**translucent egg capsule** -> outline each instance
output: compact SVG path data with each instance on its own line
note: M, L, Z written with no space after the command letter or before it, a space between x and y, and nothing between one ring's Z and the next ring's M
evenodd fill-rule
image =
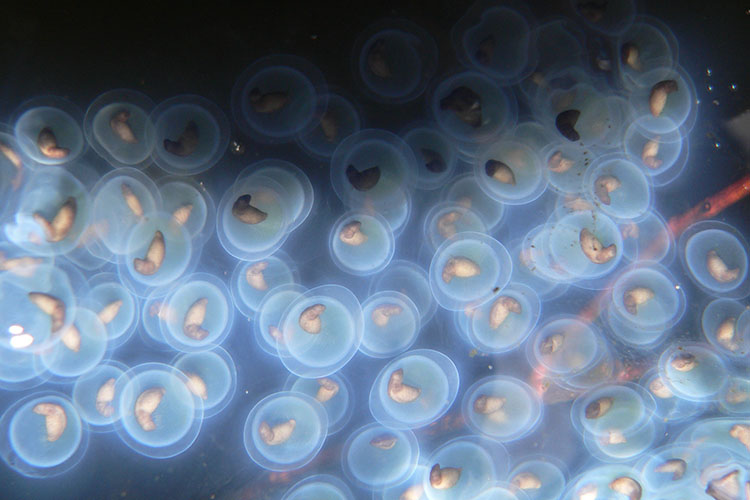
M637 429L642 429L644 423L649 421L654 411L654 401L652 396L640 386L634 384L620 385L604 384L589 391L584 395L576 399L571 409L571 419L574 426L580 433L588 433L610 444L612 432L624 434Z
M662 352L658 362L659 375L668 389L678 397L692 401L705 401L714 399L716 395L726 383L727 368L724 361L711 349L704 344L675 342Z
M514 97L505 93L488 77L480 73L469 71L451 76L437 84L430 97L429 104L432 116L444 132L458 142L459 154L466 159L472 158L480 149L490 144L504 131L514 126L517 119L517 103Z
M115 430L126 445L138 453L153 458L169 458L182 453L190 447L196 439L203 420L203 410L202 399L194 395L188 387L189 379L178 369L159 363L143 363L132 368L123 375L123 388L118 392L116 405L121 415Z
M25 178L25 163L12 128L4 124L0 124L0 179L0 192L5 196L11 196L12 193L16 193L23 183ZM6 207L0 211L0 216L3 216L12 204L8 203Z
M646 16L638 16L633 23L627 30L620 34L617 40L618 57L616 59L619 77L624 86L631 90L638 85L642 74L654 69L674 66L678 59L678 43L669 27L654 17Z
M11 200L17 198L17 193L14 191L12 182L15 177L15 170L12 164L6 160L5 161L0 154L0 195L5 200ZM0 220L5 221L6 217L10 211L10 209L17 204L13 202L6 202L0 210ZM2 138L0 138L0 144L2 144Z
M369 397L370 411L377 421L388 427L402 429L422 427L440 418L448 409L454 400L458 391L459 374L453 362L442 353L429 349L418 349L404 353L390 362L380 371L373 384Z
M196 244L200 244L206 241L214 231L216 221L215 206L212 198L204 186L189 179L168 176L158 179L158 185L162 200L162 211L172 214L173 225L185 227L188 233Z
M639 117L626 130L622 139L626 153L649 179L654 186L662 186L670 183L679 177L687 164L689 150L690 146L688 134L682 129L676 126L670 131L663 133L650 132L642 122L649 120L649 117Z
M72 396L73 401L80 414L81 418L88 423L93 431L100 432L107 432L113 430L112 424L120 418L120 411L118 407L118 395L126 380L119 377L128 369L124 364L111 360L102 363L83 375L78 377L73 387Z
M167 343L162 330L162 323L175 318L174 311L167 307L165 301L165 297L172 289L174 285L170 284L152 289L143 301L140 318L140 323L143 327L141 330L141 337L153 348L162 350L171 349L171 346Z
M553 66L544 73L535 71L522 85L526 95L532 100L532 112L535 118L545 124L548 131L555 137L560 138L557 134L562 134L562 138L569 140L562 133L557 126L557 115L566 110L573 101L575 93L572 89L578 85L590 86L592 82L591 74L581 66L563 66ZM565 115L560 118L576 118L580 116L571 111L572 115ZM574 128L575 124L571 122Z
M633 261L640 257L641 259L668 264L674 259L675 253L672 242L674 238L664 219L657 212L651 212L636 222L626 223L620 226L623 239L623 253L625 257Z
M455 203L461 206L472 210L483 219L488 231L494 228L502 221L505 210L505 205L490 197L479 185L478 178L472 173L466 173L453 178L450 183L446 185L441 193L441 198L447 201Z
M258 260L272 255L283 243L288 235L291 216L288 212L289 206L289 193L277 181L265 176L248 176L239 178L225 193L217 207L217 234L220 242L228 253L242 260Z
M415 304L419 311L421 324L426 324L432 317L437 309L437 305L430 289L428 276L424 269L415 263L405 260L393 260L385 270L374 276L371 282L369 293L373 294L380 291L391 290L404 294Z
M603 97L602 110L602 116L592 124L592 130L598 134L598 151L604 151L621 147L624 132L634 119L634 112L631 104L627 98L617 94L611 94L609 95L605 93Z
M632 500L637 500L647 497L649 491L644 491L643 480L639 472L627 465L600 465L589 468L570 481L562 498L566 500L595 500L599 498L628 498Z
M468 310L469 320L468 336L472 344L484 352L496 353L510 351L519 346L528 336L535 326L539 317L541 305L537 293L527 286L519 283L511 283L479 306Z
M555 207L552 218L551 216L549 220L554 221L561 219L565 216L573 213L590 211L595 210L594 204L588 201L582 191L563 195L558 195L555 199Z
M373 208L378 211L383 211L402 194L402 190L413 183L416 167L416 158L410 147L399 137L385 130L365 129L344 139L338 146L331 159L331 181L334 191L345 205L355 208Z
M462 413L469 427L477 432L491 437L503 442L513 441L521 438L532 432L540 422L542 415L542 405L536 393L525 383L513 377L502 376L484 377L468 388L462 402Z
M98 236L95 227L90 221L83 231L77 244L65 255L66 259L83 271L86 272L98 272L110 262L114 262L116 258L112 252L106 247ZM94 214L92 211L92 219Z
M555 136L543 123L529 118L528 120L522 121L514 127L511 133L514 138L520 142L530 147L537 152L541 151L553 141Z
M67 396L56 392L44 391L31 394L17 401L6 410L0 420L1 433L0 438L0 455L7 465L23 476L35 478L52 477L68 471L80 462L88 446L88 429L81 419L78 412Z
M309 498L314 498L322 500L354 500L354 496L348 486L337 477L325 474L318 474L313 476L307 477L299 481L288 490L282 498L282 500L305 500Z
M326 438L327 416L323 406L313 398L297 392L279 392L264 398L253 407L245 421L243 436L245 448L251 459L260 466L266 469L276 471L294 470L307 464L318 454Z
M607 35L616 36L626 31L632 24L635 18L636 12L635 2L631 0L618 0L613 2L601 3L603 2L571 1L570 3L575 12L588 28L592 29L597 32Z
M416 466L411 476L399 484L373 492L373 500L421 500L425 498L424 493L424 488L422 482L424 473L429 473L429 469L424 464L424 458Z
M326 85L323 76L317 68L300 57L288 55L274 55L257 60L240 75L232 90L232 114L244 133L259 141L276 143L291 141L297 134L304 135L317 126L319 117L327 110Z
M540 298L551 299L560 296L570 286L563 282L565 276L555 275L551 268L542 267L548 265L547 256L533 242L538 238L545 239L545 226L535 226L526 237L516 243L510 251L513 262L512 282L528 285Z
M281 319L285 310L291 303L302 295L308 289L295 283L279 284L265 295L261 301L254 316L253 332L256 342L264 351L274 356L278 355L277 343L283 342L283 334L281 330Z
M517 500L520 498L525 498L522 493L519 493L517 489L511 485L504 482L496 482L493 486L491 482L479 495L472 497L476 500Z
M42 361L50 373L62 377L76 377L89 371L101 361L107 348L107 334L104 325L98 317L96 313L87 308L77 307L73 312L72 322L69 326L62 329L59 335L60 341L50 348L41 353Z
M42 384L47 377L46 368L37 354L26 349L9 349L4 347L0 349L0 388L7 390L22 390Z
M131 229L143 220L146 215L159 210L161 206L161 197L158 189L151 179L139 171L132 168L121 168L107 174L100 179L91 191L93 205L91 221L92 229L109 251L117 255L123 255L128 250L128 237Z
M681 422L694 417L704 411L705 407L701 403L684 399L675 395L671 390L664 382L657 369L650 369L640 379L639 384L646 389L653 398L655 405L654 409L655 416L661 419L665 419L671 422Z
M701 317L701 323L704 335L712 345L725 355L735 358L744 358L750 348L750 339L745 338L743 327L747 322L744 316L748 308L740 302L730 299L716 299L706 306Z
M693 482L697 482L698 475L696 455L698 450L680 443L666 445L656 448L640 461L642 465L642 474L644 481L644 486L662 494L683 489Z
M335 150L342 140L352 134L359 132L362 126L361 112L356 104L350 97L343 95L337 91L322 95L319 99L327 102L327 107L312 121L317 123L311 130L301 133L297 138L298 143L310 154L321 158L330 158Z
M333 374L327 377L312 379L301 378L291 375L287 380L286 389L293 392L300 392L312 397L322 404L328 416L328 435L336 433L348 424L354 408L354 395L353 390L346 377L340 374Z
M531 148L519 142L506 140L496 142L480 154L474 164L474 173L480 186L488 196L498 201L508 204L522 204L531 202L540 196L547 186L547 179L539 157Z
M150 98L139 92L127 89L117 89L100 94L89 106L84 119L84 132L89 143L99 155L114 167L126 167L143 168L151 164L151 154L156 142L155 130L149 115L155 105Z
M483 302L493 295L495 288L502 289L509 281L512 269L510 256L504 246L492 238L480 233L465 232L445 241L436 251L431 263L429 272L431 288L437 302L443 307L449 310L458 310L470 304Z
M627 105L620 100L599 94L590 84L579 84L570 89L552 91L548 99L548 115L545 119L551 129L557 132L557 137L575 145L589 147L595 146L610 147L620 143L619 132L624 123L629 119L627 109L622 108Z
M362 343L359 349L366 355L377 358L387 358L405 351L415 342L420 331L421 323L418 309L408 296L396 291L389 290L376 293L365 300L362 305L364 320L364 329Z
M558 141L547 145L541 154L541 160L547 171L546 174L551 187L559 192L572 194L581 192L583 188L583 175L590 164L592 160L579 148L573 145Z
M583 44L583 35L569 20L560 18L547 21L532 27L532 53L530 57L530 63L536 59L536 67L532 73L519 82L519 86L527 101L533 105L537 99L545 90L541 84L546 85L546 77L553 74L559 68L565 68L582 67L586 56Z
M164 298L164 306L170 312L168 317L160 323L165 341L174 348L184 352L203 351L221 343L231 330L233 318L230 295L226 285L215 276L207 273L197 273L186 277Z
M631 268L618 277L612 289L612 302L608 309L608 319L613 332L624 342L635 345L649 345L663 338L664 334L681 319L686 307L686 301L683 289L665 268L657 264L644 263Z
M552 457L542 456L533 456L516 465L508 475L509 482L515 489L519 490L532 500L539 500L549 498L558 498L564 489L566 480L564 472L566 467Z
M629 99L637 117L645 117L639 124L643 130L655 134L666 134L679 128L686 133L691 130L695 123L697 114L696 103L696 92L692 79L681 66L674 67L661 67L642 73Z
M369 97L382 102L401 103L410 101L421 95L437 68L437 47L431 35L420 27L404 19L375 22L363 31L355 42L352 51L352 69L356 80Z
M203 400L204 417L210 417L219 413L228 405L235 393L237 376L235 365L229 353L220 347L216 347L212 350L179 355L173 360L172 365L184 373L188 380L187 385L191 393Z
M277 342L277 348L282 361L289 371L299 376L308 378L328 376L337 371L351 359L361 344L363 328L363 319L361 306L351 291L338 285L323 285L309 290L296 299L286 308L280 321L283 342Z
M89 279L91 288L82 302L84 306L95 312L106 329L108 345L109 350L127 341L137 326L140 313L138 303L132 293L121 284L114 273L101 273Z
M86 143L80 125L82 118L82 112L74 105L65 99L50 96L31 99L22 104L15 112L14 131L20 153L26 161L26 166L33 169L45 166L69 164L82 155L86 148Z
M612 311L612 307L607 313L606 319L609 327L616 337L623 342L641 347L653 346L663 339L671 330L662 326L657 326L652 328L636 324Z
M730 377L728 382L721 392L718 402L724 412L733 415L750 415L750 379L745 376L739 375L735 375Z
M588 388L598 384L602 378L608 376L612 371L610 352L597 330L575 318L564 316L558 316L548 320L535 331L526 345L526 351L530 364L538 370L543 370L547 376L578 388Z
M388 223L395 237L401 236L409 221L412 211L413 204L411 191L406 188L401 187L396 190L388 200L382 200L374 205L374 210L382 216ZM364 205L364 209L372 212L373 208L372 209L367 201Z
M28 179L20 193L13 223L5 225L5 233L9 240L26 251L35 255L54 256L69 252L77 245L92 216L92 208L91 199L86 189L78 179L67 171L51 167L44 167L36 170Z
M310 213L314 200L314 192L308 176L299 168L290 162L276 159L267 159L255 163L247 167L238 175L238 179L253 176L265 176L279 183L286 192L285 202L287 206L286 212L289 219L288 231L292 231L303 223Z
M709 447L698 460L702 462L699 466L703 469L697 482L707 495L713 498L747 498L747 494L750 490L749 475L745 460L733 456L729 451Z
M417 160L416 185L418 189L430 190L442 187L453 174L458 163L456 147L448 136L437 128L437 124L433 122L418 122L407 127L400 135L405 142L411 147Z
M740 417L721 418L715 417L698 420L683 430L677 437L678 441L690 444L706 442L730 452L736 457L747 462L750 458L750 427L747 423L747 419Z
M256 311L260 311L260 305L269 292L279 286L296 283L299 279L297 267L289 256L283 251L278 251L273 255L258 261L244 262L239 262L232 274L231 281L232 296L236 306L243 314L250 316Z
M622 255L622 237L619 229L611 219L599 211L583 211L572 213L563 217L550 228L549 237L547 244L551 258L561 271L579 279L592 280L603 277L617 267Z
M371 275L385 268L392 258L395 248L395 241L389 224L383 217L376 213L371 215L360 211L351 211L343 215L334 223L329 236L329 250L334 263L345 272L356 275Z
M155 107L150 116L155 132L155 143L152 153L153 161L163 170L174 175L194 175L210 168L216 164L225 153L229 140L229 123L223 112L212 102L200 96L194 95L181 95L164 101Z
M422 485L426 496L429 500L444 500L458 498L472 498L497 480L505 477L508 471L509 454L500 443L491 439L474 436L462 436L450 440L431 452L427 460L427 467L423 475Z
M424 221L424 228L425 238L432 251L438 248L443 242L461 232L471 232L486 233L486 227L483 219L474 211L456 202L442 202L433 206L425 216Z
M119 260L119 272L121 280L137 295L143 296L151 288L171 283L181 277L192 265L198 257L194 254L190 237L185 228L174 224L172 215L164 212L154 212L140 221L131 230L127 239L127 251Z
M704 221L692 225L685 230L679 240L679 254L686 272L696 284L707 293L729 298L745 298L750 292L750 280L746 279L748 271L748 245L742 234L730 225L716 221Z
M536 62L535 39L532 34L533 17L526 7L519 3L501 5L488 1L480 1L475 3L454 26L451 31L451 38L459 60L463 65L481 71L504 85L516 83L527 76L532 70Z
M597 158L587 170L583 182L584 191L588 200L604 213L617 220L628 219L636 219L644 215L651 209L651 189L649 183L641 170L625 157L618 155L606 155Z
M0 332L3 332L1 346L12 351L19 350L32 353L40 353L60 342L60 335L69 328L72 323L77 302L73 288L66 272L50 264L38 264L31 273L21 275L10 272L0 273Z
M395 430L376 423L371 423L354 431L347 440L342 451L342 459L344 471L353 482L367 489L377 490L395 485L408 478L413 472L419 460L419 446L415 436L410 430Z

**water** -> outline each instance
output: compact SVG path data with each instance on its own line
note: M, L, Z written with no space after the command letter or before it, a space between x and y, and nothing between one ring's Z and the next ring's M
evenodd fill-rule
M724 208L716 198L702 208L711 219L682 227L673 218L743 175L741 154L720 124L747 107L741 27L746 15L717 5L643 6L628 0L551 5L484 1L471 5L319 5L299 16L283 1L270 6L141 12L131 6L104 18L80 9L65 14L79 29L69 34L51 11L16 16L4 33L0 144L17 150L22 168L0 153L0 305L2 332L0 347L0 477L7 498L459 498L574 498L595 487L600 498L642 489L641 497L701 496L724 481L745 485L750 437L747 356L750 329L746 200ZM347 247L338 235L354 215L368 241ZM156 34L147 47L127 29L112 30L112 20ZM711 53L712 32L738 41L728 51ZM302 311L319 304L326 308L301 327ZM387 383L400 368L403 379L391 398ZM575 124L559 118L569 108L577 111ZM461 97L482 110L460 111ZM653 101L654 85L673 80ZM594 404L604 415L589 419Z

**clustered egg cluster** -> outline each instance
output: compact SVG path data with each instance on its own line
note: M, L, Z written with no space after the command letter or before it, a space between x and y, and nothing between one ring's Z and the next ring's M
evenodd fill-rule
M750 376L747 371L750 325L747 241L733 226L715 220L699 221L676 234L653 207L658 188L675 180L688 165L689 133L696 119L696 90L678 59L678 46L669 29L656 19L635 14L632 2L577 2L575 19L536 20L515 2L479 1L457 22L450 34L460 69L439 76L437 45L425 30L402 19L374 23L354 42L352 71L367 100L393 105L423 100L425 118L400 130L369 129L360 107L345 91L328 89L323 74L307 60L288 54L258 59L239 76L231 95L231 118L205 97L181 94L157 105L137 90L111 90L94 99L84 114L62 97L39 97L22 104L0 136L0 385L21 396L0 417L0 455L9 466L27 477L48 477L64 473L79 463L96 433L115 432L126 446L148 457L168 459L191 448L205 420L227 409L240 388L252 387L253 404L230 439L243 442L248 460L269 471L296 471L321 456L286 493L285 499L599 499L750 498ZM224 189L209 189L200 175L221 176L225 154L253 148L252 143L294 143L312 160L302 165L275 158L260 159L243 169ZM536 454L546 413L564 408L560 437L585 448L588 459L571 462L548 443ZM237 364L272 357L276 387L254 387ZM690 340L673 334L689 303L705 303ZM123 346L141 346L149 361L130 366L118 355ZM323 268L325 283L309 283L300 278L300 265ZM491 364L479 375L465 368L468 353ZM648 353L649 365L627 365L625 353ZM244 337L242 355L225 348L228 336ZM228 144L233 126L250 140ZM306 258L320 243L326 250L318 261ZM697 291L690 297L680 280L687 277ZM580 309L564 301L575 291ZM330 208L333 216L308 219Z

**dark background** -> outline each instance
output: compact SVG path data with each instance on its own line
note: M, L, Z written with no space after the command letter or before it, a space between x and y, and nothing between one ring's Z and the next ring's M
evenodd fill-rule
M424 114L422 100L398 106L373 105L355 88L350 69L351 48L358 34L372 22L383 17L404 17L424 27L437 41L440 59L439 75L456 67L449 35L451 27L473 2L451 0L354 2L297 2L286 0L247 2L240 5L224 1L185 2L178 7L157 1L149 3L108 2L92 9L68 2L4 5L0 14L0 122L8 121L19 104L32 97L49 94L63 96L75 102L83 111L98 94L114 88L131 88L144 92L156 103L178 94L193 93L207 97L229 113L229 97L233 83L242 70L259 57L275 53L291 53L305 57L319 67L329 84L345 89L363 106L368 126L383 127L403 122L403 116ZM747 50L750 45L750 2L734 0L723 1L687 0L678 2L666 1L640 2L638 10L663 20L673 30L680 46L680 61L694 80L701 102L699 120L691 135L691 158L701 166L692 172L718 174L702 179L699 192L693 188L675 209L685 207L717 189L728 180L739 177L744 166L738 155L739 149L730 147L721 128L722 121L750 106L750 75ZM527 2L537 20L557 15L573 16L568 0L538 1ZM288 145L258 152L286 151ZM719 150L710 151L716 139L722 144ZM730 212L733 220L741 213L737 207ZM712 77L706 77L706 68L712 68ZM737 90L731 92L729 84L737 84ZM707 92L709 83L715 90Z
M74 5L70 2L17 4L0 6L0 122L10 121L13 111L26 99L45 94L64 96L84 110L99 93L115 88L139 89L157 102L177 94L196 93L214 101L229 115L229 96L236 77L255 59L273 53L293 53L307 58L321 70L329 84L346 89L363 108L368 126L394 128L408 117L423 113L422 101L399 106L375 105L356 90L350 70L351 48L358 34L372 22L384 17L404 17L422 26L435 37L440 55L439 74L456 67L448 32L472 2L449 1L303 2L276 0L259 4L250 1L240 6L221 1L179 4L111 2L94 8ZM195 445L181 456L163 461L148 459L129 451L113 434L92 436L90 447L82 462L71 473L47 480L29 480L16 474L0 462L0 499L197 498L264 498L285 489L251 464L245 454L235 424L232 412L245 412L254 401L239 384L236 400L224 413L206 422ZM671 27L680 45L680 62L693 78L701 101L698 120L691 134L691 159L682 179L657 192L657 208L667 219L748 172L742 147L731 142L722 128L723 121L750 106L750 66L747 61L750 44L750 2L692 0L641 3L638 11L654 15ZM257 146L237 133L234 123L232 136L248 146L244 157L231 159L235 164L247 164L260 156L294 154L295 145ZM750 234L750 201L745 200L718 217L740 227L745 235ZM528 4L538 20L560 14L571 15L568 2L536 2ZM0 412L19 395L0 392ZM211 176L221 175L224 171L213 169Z

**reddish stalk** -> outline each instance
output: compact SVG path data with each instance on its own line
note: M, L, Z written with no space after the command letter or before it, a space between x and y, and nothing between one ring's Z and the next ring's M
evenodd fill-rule
M730 206L750 195L750 174L746 174L740 179L732 183L720 191L706 198L682 214L674 216L669 219L668 224L674 243L685 230L694 223L714 217ZM546 371L543 366L537 366L532 373L530 382L536 391L548 402L560 401L559 390L555 391L557 397L547 398L547 391L551 388L561 389L546 377ZM578 314L578 318L585 323L592 323L598 318L601 311L600 306L614 283L614 279L609 286L599 292ZM618 372L618 380L626 381L640 376L640 370L625 366ZM656 254L661 245L661 241L656 241L642 253L642 258L647 260Z
M729 185L717 193L706 198L689 210L682 214L671 218L668 224L675 238L678 238L687 227L696 222L713 217L735 203L750 195L750 174L746 174L740 179Z
M750 195L750 173L715 194L706 198L686 212L669 219L668 226L675 240L693 223L713 217L735 203ZM547 404L568 401L576 397L576 393L558 386L550 379L546 377L546 370L540 365L532 371L529 382ZM428 435L454 430L465 425L461 414L449 413L426 429ZM329 462L326 453L322 454L301 470L282 473L270 473L268 482L272 484L286 484L316 464ZM591 323L598 318L600 311L599 306L611 286L598 293L578 314L578 318L585 323ZM616 361L616 380L623 382L637 378L642 374L638 367L622 366ZM644 251L643 256L646 260L656 253L661 242L656 242Z

